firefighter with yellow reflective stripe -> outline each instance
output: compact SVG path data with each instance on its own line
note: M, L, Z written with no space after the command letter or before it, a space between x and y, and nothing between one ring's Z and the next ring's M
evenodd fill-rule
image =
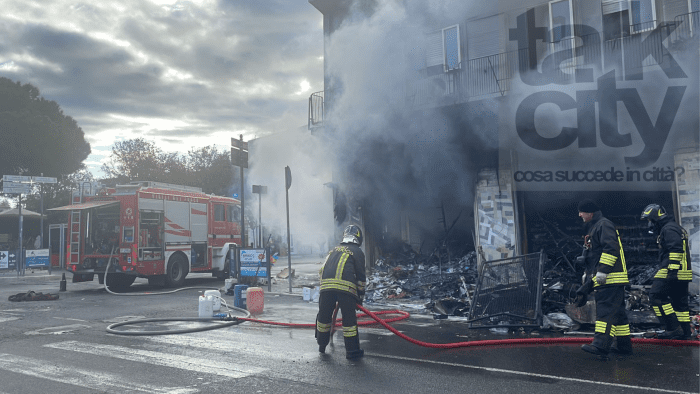
M365 256L361 248L363 237L360 228L355 225L350 225L344 230L342 242L329 252L321 272L321 281L319 303L319 311L317 316L316 337L320 352L325 354L325 349L330 340L332 317L337 304L341 312L342 318L343 333L347 359L355 359L364 356L364 351L360 347L355 310L357 305L361 305L364 297L366 277L365 264Z
M595 335L592 343L583 345L582 350L597 355L606 356L610 351L622 354L632 354L632 347L629 324L625 309L625 285L629 284L626 265L621 241L613 223L609 219L605 218L595 202L587 199L580 202L578 206L579 215L583 220L586 231L586 244L589 249L586 255L586 273L585 282L578 294L584 296L591 291L595 291L596 315ZM615 339L617 344L612 346Z
M690 320L688 302L688 286L692 278L692 271L687 232L673 220L672 216L661 206L657 204L649 204L641 214L641 219L649 222L650 231L657 236L657 242L659 246L659 256L660 268L655 275L650 292L650 299L654 312L661 322L665 324L665 331L656 336L661 339L691 339Z

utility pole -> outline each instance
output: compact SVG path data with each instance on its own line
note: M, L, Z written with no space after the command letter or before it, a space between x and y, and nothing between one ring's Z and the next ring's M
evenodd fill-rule
M259 235L258 239L260 248L264 248L263 241L262 229L261 220L261 198L262 194L267 194L267 186L259 185L252 185L252 192L259 195L259 214L258 229Z
M287 245L288 263L289 293L292 294L292 277L293 279L291 264L291 243L290 230L289 207L289 200L288 191L291 186L292 180L291 171L289 166L285 166L286 206L287 230Z
M22 203L21 192L18 197L19 221L19 255L17 260L18 270L18 275L25 276L24 261L23 235L23 222L22 207Z
M41 213L40 222L40 235L41 243L40 248L43 248L44 240L44 225L43 227L44 221L44 210L43 189L43 184L41 184L40 187L40 215ZM49 273L51 273L51 264L49 264ZM43 177L43 173L41 173L42 178Z
M238 140L231 138L231 163L240 168L241 189L241 194L240 198L241 204L241 216L240 227L241 247L246 247L245 232L245 222L244 218L245 212L245 199L244 176L244 168L248 168L248 143L243 141L243 137L241 133Z

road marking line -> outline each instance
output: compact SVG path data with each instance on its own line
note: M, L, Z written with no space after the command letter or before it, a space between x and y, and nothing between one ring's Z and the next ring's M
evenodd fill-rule
M233 378L240 378L255 374L261 373L268 370L266 368L252 367L230 363L223 363L219 360L196 358L178 355L125 347L101 344L92 344L75 341L67 341L44 345L46 347L90 354L158 365L192 371L211 374L215 374Z
M199 390L191 388L170 388L130 382L122 376L96 371L77 369L79 368L57 366L42 360L8 354L0 354L0 368L12 372L49 380L57 382L86 388L96 392L118 392L122 393L131 392L179 394L195 393Z
M219 331L216 335L206 335L206 333L188 334L173 336L156 336L147 338L149 341L187 347L200 348L206 351L214 350L229 353L238 351L248 354L264 355L264 358L285 359L318 359L318 352L306 352L300 353L292 350L286 351L277 346L273 346L268 343L254 342L250 336L245 336L245 346L234 345L242 341L231 340L227 337L235 336L242 337L241 335L233 335L229 332L223 332Z
M65 320L76 321L85 322L89 322L86 320L74 318L58 317L54 317L54 319Z
M110 323L119 323L124 322L130 320L135 320L147 318L144 316L134 316L128 315L126 316L121 316L110 318L112 319L103 320L103 322Z
M358 330L358 331L362 333L385 336L390 336L395 335L393 332L389 331L384 328L364 328L364 327Z
M614 383L594 381L582 379L558 376L533 373L495 368L477 366L446 362L403 357L370 353L364 353L368 356L416 362L420 362L441 365L457 367L468 369L473 369L486 371L534 377L583 383L587 383L608 386L659 392L682 394L696 394L696 393L645 387Z

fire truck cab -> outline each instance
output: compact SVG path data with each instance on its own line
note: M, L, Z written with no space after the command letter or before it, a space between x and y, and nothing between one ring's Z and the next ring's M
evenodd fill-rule
M104 284L105 272L108 265L107 284L110 288L125 288L131 285L137 277L147 278L150 284L158 284L172 287L181 285L189 272L209 272L218 277L227 277L229 268L229 249L241 244L240 219L240 200L206 194L199 188L146 181L140 181L108 188L102 186L92 187L88 193L81 191L74 194L71 205L50 209L68 212L68 246L66 254L66 270L73 274L73 282L92 281L96 273L100 282Z

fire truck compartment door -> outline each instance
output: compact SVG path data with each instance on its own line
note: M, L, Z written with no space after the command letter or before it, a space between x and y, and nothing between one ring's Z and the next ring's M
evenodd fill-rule
M140 198L139 201L139 209L142 210L159 211L163 211L163 200L157 199Z
M192 242L208 242L208 229L207 222L208 218L207 211L207 205L200 203L190 203L190 219L192 234Z
M189 215L190 209L189 202L173 201L165 201L165 225L164 237L166 243L179 242L191 242L191 236L190 219Z
M82 210L86 209L99 207L103 207L111 205L119 204L119 201L93 201L77 204L75 204L48 209L46 210L51 211L63 211Z

